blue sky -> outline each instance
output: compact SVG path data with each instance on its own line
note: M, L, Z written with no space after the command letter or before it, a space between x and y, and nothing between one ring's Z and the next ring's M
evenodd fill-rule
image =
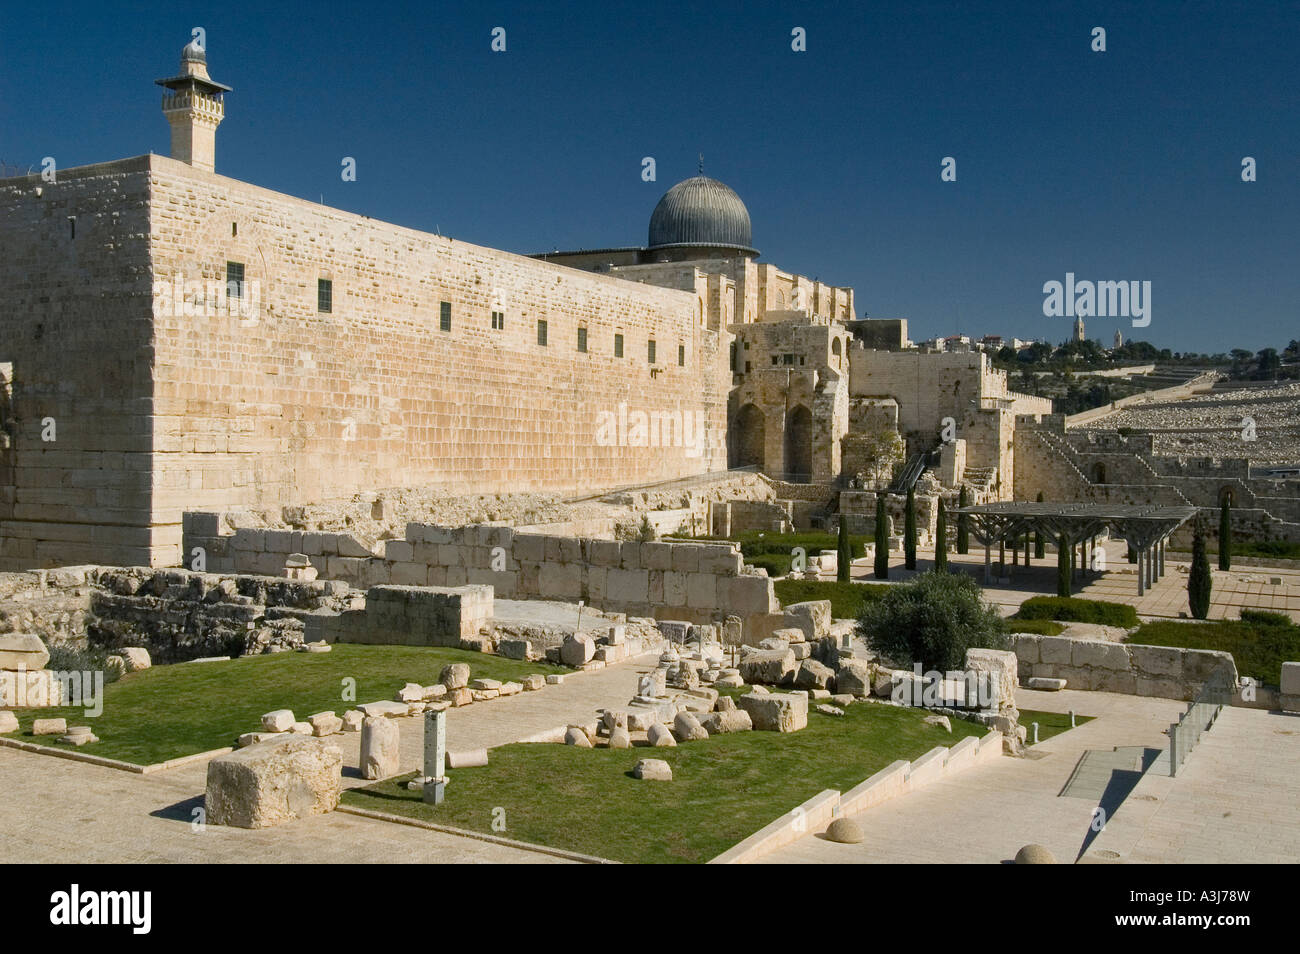
M856 290L859 314L909 317L913 339L957 332L1065 339L1071 319L1043 317L1043 284L1073 271L1079 279L1152 281L1152 323L1137 336L1178 351L1281 346L1300 329L1300 2L1205 3L633 4L116 4L71 2L7 7L0 21L0 160L37 167L47 154L64 167L170 149L154 78L173 75L192 26L204 27L212 76L234 87L218 137L218 172L388 221L517 252L643 244L650 212L663 191L705 162L705 171L735 188L749 208L762 260ZM1108 342L1117 326L1132 338L1127 320L1091 319L1088 334ZM340 181L343 156L357 158L357 182ZM1257 159L1258 181L1241 182L1242 157ZM957 182L939 180L944 156L957 159ZM1107 52L1089 49L1094 26L1106 28ZM792 28L806 28L807 52L791 51ZM657 159L657 182L640 179L645 155ZM492 53L490 32L506 29L507 52Z

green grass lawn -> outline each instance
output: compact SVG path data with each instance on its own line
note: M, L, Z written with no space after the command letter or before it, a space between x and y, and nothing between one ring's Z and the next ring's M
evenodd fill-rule
M1127 643L1225 651L1232 654L1239 674L1252 677L1267 685L1276 686L1280 684L1282 662L1300 660L1300 627L1279 614L1265 614L1248 610L1243 613L1248 619L1201 622L1184 622L1162 621L1145 623L1127 639Z
M727 538L718 537L696 538L721 541L738 542L745 564L765 569L770 577L787 576L791 570L792 552L795 547L802 547L809 558L821 551L837 551L838 537L835 533L812 531L785 533L746 531ZM864 537L851 536L849 541L854 558L861 558L866 554Z
M356 704L389 699L409 680L426 685L436 682L445 663L468 662L473 676L517 681L529 673L566 672L561 668L457 649L336 644L328 654L290 652L240 658L225 662L195 662L158 666L125 676L105 688L102 715L88 719L82 708L16 709L21 729L5 737L55 746L58 736L30 736L32 719L64 716L70 724L88 724L101 741L81 746L78 751L139 764L150 764L232 745L240 734L260 729L260 715L277 708L291 708L299 720L320 711L333 710L340 714ZM343 679L355 678L356 700L343 700Z
M1032 745L1033 739L1032 723L1039 722L1039 742L1043 742L1054 736L1070 730L1070 721L1068 713L1060 713L1020 709L1019 714L1019 724L1025 727L1028 733L1027 738L1027 743ZM1076 725L1081 725L1096 717L1076 715Z
M554 744L516 744L493 749L489 767L451 771L444 804L434 809L404 787L408 775L344 793L344 803L492 834L493 809L505 809L505 837L630 863L704 863L827 787L845 791L897 759L914 759L937 745L951 746L964 737L985 735L984 727L952 719L953 734L922 723L925 711L863 702L849 706L841 718L810 711L808 728L795 733L745 732L721 735L672 748L584 749ZM640 758L662 758L673 768L673 782L636 781L629 773Z
M832 617L838 619L857 619L865 605L881 598L888 590L889 586L825 580L779 580L774 583L775 593L782 606L813 600L830 600L832 604Z

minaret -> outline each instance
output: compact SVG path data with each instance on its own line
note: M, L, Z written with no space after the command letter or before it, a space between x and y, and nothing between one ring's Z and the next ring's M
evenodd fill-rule
M1085 327L1082 317L1076 317L1073 333L1073 340L1076 342L1081 342L1085 340Z
M1114 341L1113 345L1115 350L1120 349L1123 345L1123 336L1120 330L1116 330L1114 336Z
M205 51L197 40L193 40L182 49L180 76L156 80L156 84L166 88L162 101L162 109L171 127L171 157L207 171L214 171L215 157L215 130L224 117L224 92L232 91L230 87L212 81L208 75Z

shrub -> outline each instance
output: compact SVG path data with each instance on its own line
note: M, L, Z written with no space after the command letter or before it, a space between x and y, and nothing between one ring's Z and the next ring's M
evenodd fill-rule
M878 495L876 508L874 541L875 545L874 568L874 574L877 579L888 579L888 532L885 499L883 495Z
M1240 612L1240 621L1256 626L1272 626L1291 627L1295 625L1286 614L1262 610L1243 608Z
M1218 562L1220 570L1227 571L1231 569L1231 558L1232 544L1231 525L1230 502L1226 496L1221 505L1218 552Z
M1033 597L1023 603L1015 616L1017 620L1052 620L1091 623L1126 628L1131 628L1138 625L1137 611L1130 605L1071 597Z
M107 669L107 660L110 655L116 655L113 651L97 647L79 647L66 644L47 644L49 660L45 667L50 670L69 672L103 671L105 683L116 681L120 674L116 670Z
M967 649L973 648L1006 649L1009 644L997 609L983 601L981 588L972 578L963 574L928 572L907 583L894 586L877 601L866 605L859 619L859 629L874 652L908 665L919 662L927 670L947 671L963 668Z
M838 530L837 563L837 582L850 582L850 565L852 557L852 552L849 540L847 520L841 515Z
M914 487L910 487L907 493L905 509L904 545L905 559L905 567L910 570L916 570L916 558L917 536L916 513L915 492Z
M969 515L959 512L957 524L957 553L964 555L969 552ZM964 484L960 487L959 498L959 508L969 507L969 494L967 488Z
M946 572L948 568L947 545L946 539L947 535L947 521L945 505L940 498L936 523L935 546L935 569Z
M1198 531L1193 538L1193 555L1188 581L1188 594L1189 610L1194 618L1202 620L1207 618L1211 602L1212 576L1209 565L1204 536Z

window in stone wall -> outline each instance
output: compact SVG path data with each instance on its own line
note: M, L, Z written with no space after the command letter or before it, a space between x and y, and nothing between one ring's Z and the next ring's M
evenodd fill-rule
M624 335L616 333L614 337L614 353L615 357L622 358L624 354Z
M737 367L737 350L736 343L733 341L730 345L730 356L729 354L730 370L735 373Z
M685 347L683 344L679 344L678 349L678 360L677 362L679 366L685 366Z
M441 331L448 332L451 330L451 302L440 302L440 316L439 323Z
M493 311L491 314L491 326L493 330L504 330L504 312L498 311Z
M648 364L654 364L656 361L656 343L654 339L649 339L647 348L648 360Z
M547 346L547 336L548 332L547 321L539 319L537 322L537 342L539 346Z
M332 312L332 281L328 279L318 279L318 312L328 313Z
M577 350L583 353L587 353L587 328L584 326L580 326L577 330Z
M227 298L243 299L245 275L245 267L243 263L233 262L228 261L226 267Z

